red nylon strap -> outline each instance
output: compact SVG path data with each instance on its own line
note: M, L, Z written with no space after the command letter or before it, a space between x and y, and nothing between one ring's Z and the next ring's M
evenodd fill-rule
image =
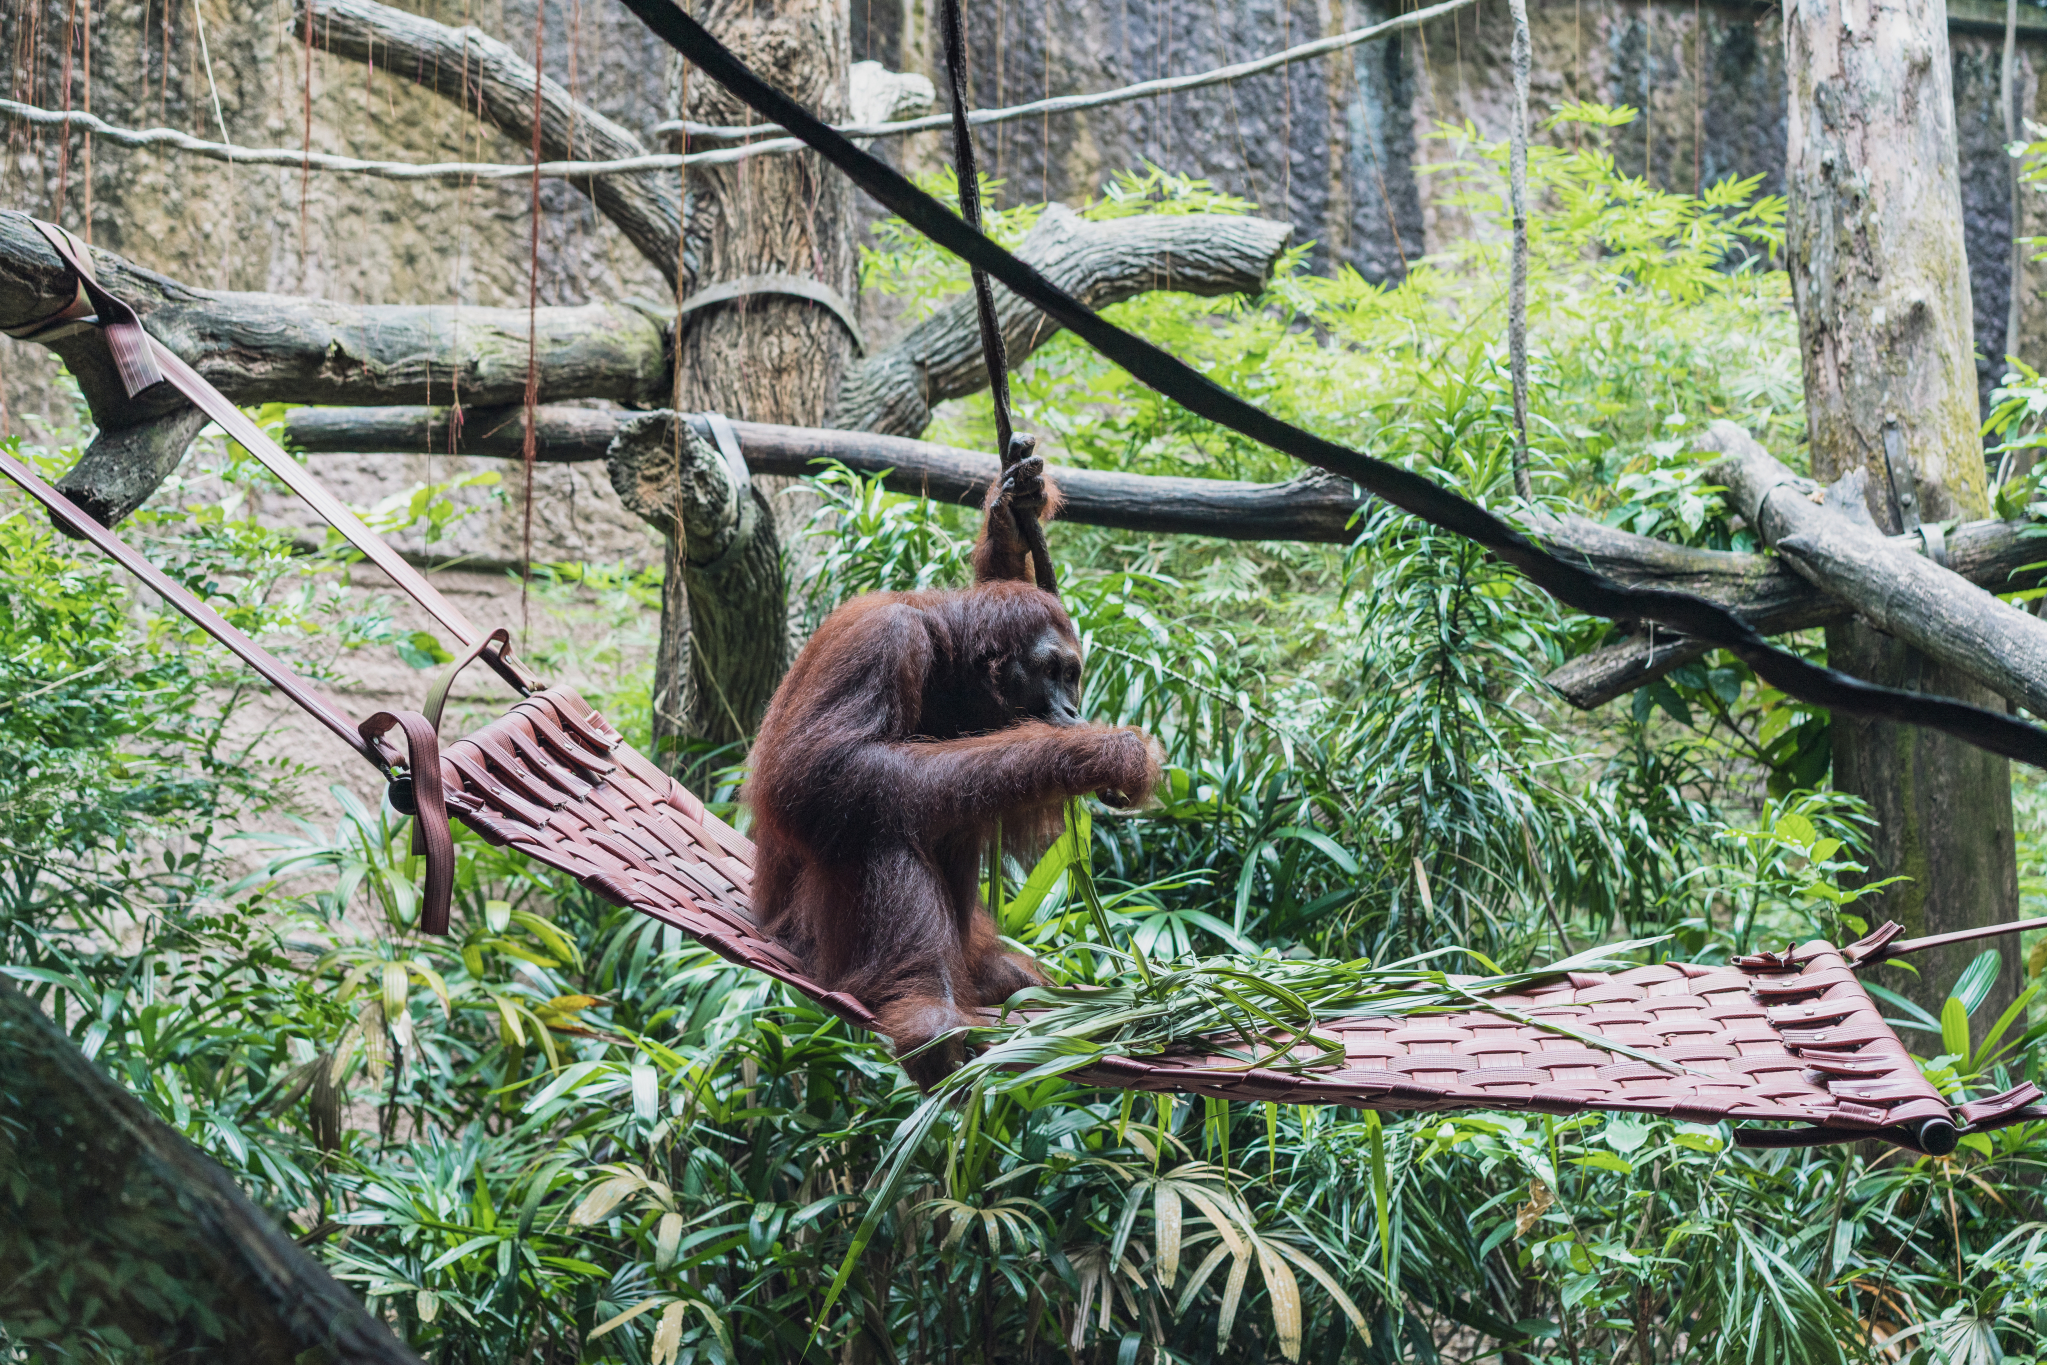
M1988 926L1983 926L1919 938L1895 940L1859 958L1858 966L1947 945L2047 928L2047 919L2033 919Z
M524 695L534 690L529 679L511 662L508 630L499 627L478 640L444 669L432 688L421 712L438 733L446 700L458 676L471 663L481 657L507 682Z
M390 546L185 361L143 330L133 310L98 286L85 253L60 227L28 218L72 271L94 309L131 397L155 383L167 381L253 455L465 646L475 646L484 637L471 622ZM535 681L522 675L521 690L534 690ZM59 315L60 320L75 315L75 305Z
M167 379L300 497L465 646L473 646L483 638L482 633L413 567L354 513L268 437L245 414L173 352L151 337L150 346ZM524 685L529 691L533 685L530 679Z
M442 779L437 730L440 710L456 674L479 656L523 694L539 685L511 659L507 631L480 632L421 575L186 362L147 333L133 309L98 286L86 250L62 229L24 215L28 219L73 273L79 296L63 309L12 334L25 338L46 337L53 328L73 323L96 325L104 334L130 398L166 380L283 481L466 646L466 652L438 683L428 703L433 719L416 712L379 712L359 727L311 685L11 455L0 450L0 471L45 505L53 517L134 574L392 779L392 799L413 807L415 849L427 859L421 927L429 933L446 934L453 883L454 850ZM398 754L381 739L394 726L406 735L410 771L401 779L392 773Z
M423 720L433 747L429 752L416 742L412 746L414 824L411 839L411 854L427 858L427 906L435 904L437 878L452 886L452 841L439 772L438 734L447 697L460 673L480 656L508 682L523 693L528 690L509 658L509 632L501 627L489 633L443 670L420 713L380 713L364 726L379 720L403 723L409 718ZM430 928L428 915L423 911L422 926L434 933L446 933L448 889L443 886L439 899L438 928ZM432 765L431 799L421 795L422 764ZM446 863L446 876L438 876L436 868Z
M152 353L150 341L133 309L100 287L84 249L65 229L17 212L38 231L73 272L78 286L78 297L64 309L28 327L11 332L19 339L33 339L61 324L95 317L104 335L128 396L132 398L165 379Z
M391 760L379 747L365 739L345 713L263 647L225 621L214 610L160 570L9 453L0 450L0 471L46 506L54 518L97 547L210 634L302 708L386 773Z
M455 856L442 779L438 738L435 726L418 712L378 712L363 722L360 729L362 740L373 745L394 726L406 736L415 851L424 853L426 864L420 927L426 934L445 935L448 931ZM393 802L397 806L401 795L394 783Z

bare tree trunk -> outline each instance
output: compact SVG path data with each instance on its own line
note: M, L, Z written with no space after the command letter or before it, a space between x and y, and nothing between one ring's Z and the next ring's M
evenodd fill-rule
M1267 219L1221 215L1151 215L1090 223L1062 204L1050 204L1015 253L1055 284L1097 310L1153 290L1170 290L1209 297L1262 291L1293 232L1291 225ZM864 357L845 371L831 425L892 435L917 436L929 423L933 405L984 389L988 383L973 295L964 293L915 326L884 352ZM1060 334L1061 326L1002 286L994 292L1010 369L1018 368L1036 349Z
M1988 511L1971 340L1973 335L1945 13L1938 0L1823 0L1787 8L1789 256L1800 325L1813 476L1828 484L1855 468L1865 470L1869 516L1891 535L1923 520L1984 517ZM1877 818L1873 875L1908 875L1912 881L1882 893L1874 907L1920 935L2017 918L2016 870L2008 762L1933 731L1839 718L1833 727L1835 785L1868 800ZM1994 693L1868 626L1853 622L1827 630L1832 664L1871 681L2001 706ZM1973 950L1965 946L1920 961L1921 976L1894 979L1901 992L1935 1009ZM2021 976L2010 952L1991 1009L2009 1000Z
M853 348L847 328L831 310L812 301L779 293L752 293L686 314L678 335L678 409L722 412L736 419L802 426L822 426ZM857 291L848 184L808 152L691 171L691 213L701 215L703 250L695 282L698 291L749 276L780 273L818 281L850 301ZM697 12L701 20L754 69L832 122L847 113L850 25L845 0L776 0L768 4L718 0ZM675 745L687 737L728 743L751 733L760 711L728 695L703 695L689 684L690 623L682 594L666 592L656 665L654 735L657 749L672 769ZM779 575L771 595L750 598L747 627L737 632L764 671L778 680L790 651L785 594ZM715 126L747 123L751 111L715 83L700 76L687 82L685 117ZM787 495L792 481L764 477L753 484L773 513L755 533L787 547L803 518ZM683 545L670 562L694 558Z
M244 1194L227 1172L162 1123L98 1068L12 982L0 979L0 1167L9 1177L0 1187L0 1324L21 1358L199 1360L241 1365L317 1360L346 1365L418 1365L418 1358Z
M750 734L778 684L786 661L783 651L762 645L762 633L778 639L787 600L784 572L770 507L742 464L735 468L719 450L666 410L632 417L620 427L607 452L608 475L625 506L669 539L678 550L664 586L664 612L678 608L688 624L688 676L681 685L696 707L696 723L688 713L672 713L667 720L689 732L726 741ZM706 712L722 725L715 729L701 722ZM680 512L683 535L677 545L675 523Z

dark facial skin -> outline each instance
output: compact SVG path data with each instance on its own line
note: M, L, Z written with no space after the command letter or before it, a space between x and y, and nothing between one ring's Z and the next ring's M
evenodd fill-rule
M1079 708L1081 661L1077 646L1059 631L1048 627L1024 650L1008 659L996 678L1000 699L1012 720L1034 719L1060 726L1074 726L1083 723Z

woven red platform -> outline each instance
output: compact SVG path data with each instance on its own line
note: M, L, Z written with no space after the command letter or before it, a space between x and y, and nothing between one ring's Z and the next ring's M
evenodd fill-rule
M1758 971L1667 962L1614 974L1578 973L1523 993L1489 997L1503 1007L1656 1056L1663 1066L1597 1048L1575 1038L1484 1009L1403 1019L1339 1019L1323 1026L1345 1041L1345 1064L1303 1076L1274 1070L1228 1072L1221 1068L1242 1065L1222 1056L1120 1060L1098 1070L1119 1085L1298 1103L1341 1103L1386 1109L1490 1108L1565 1113L1588 1109L1651 1113L1707 1124L1729 1119L1798 1121L1862 1135L1951 1117L1950 1108L1925 1079L1837 949L1817 942L1799 951L1793 970Z
M1761 954L1721 968L1668 962L1612 974L1578 973L1493 1001L1538 1023L1483 1010L1419 1017L1338 1019L1324 1027L1344 1040L1345 1060L1303 1073L1254 1068L1221 1053L1109 1059L1075 1075L1083 1083L1245 1100L1337 1104L1385 1110L1497 1109L1568 1113L1589 1109L1656 1114L1691 1121L1793 1121L1804 1129L1740 1131L1749 1145L1796 1145L1877 1138L1921 1150L1948 1151L1959 1130L2046 1116L2031 1085L1956 1110L1928 1083L1859 981L1847 951L1817 941L1786 955ZM675 926L727 958L782 980L853 1023L872 1028L875 1019L857 999L821 989L787 950L760 935L751 914L752 845L634 750L574 692L558 687L535 695L440 755L450 811L492 843L508 845L573 876L605 898ZM1541 1026L1546 1018L1655 1056L1661 1065L1610 1052Z

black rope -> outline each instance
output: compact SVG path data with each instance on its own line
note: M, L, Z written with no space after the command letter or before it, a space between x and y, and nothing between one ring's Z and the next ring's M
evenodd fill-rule
M963 12L959 0L943 0L940 17L946 50L959 202L963 220L978 233L982 227L977 165L967 113L966 70L967 59ZM996 422L998 453L1007 459L1013 433L1005 342L999 323L988 273L976 264L970 271L975 298L984 359L988 372Z
M1936 729L1994 753L2047 769L2047 732L2013 717L1950 699L1877 686L1810 662L1773 646L1741 618L1719 604L1690 593L1620 584L1579 562L1552 554L1495 514L1418 474L1306 432L1237 397L1154 345L1109 323L977 231L887 165L862 151L748 68L671 0L623 0L656 34L757 111L820 153L874 199L937 244L991 276L1147 385L1199 416L1341 477L1413 515L1480 544L1570 608L1616 621L1652 621L1736 654L1767 683L1794 698L1844 714Z
M963 220L978 234L982 226L977 164L967 112L966 72L967 58L963 12L959 0L942 0L940 19L946 48L959 201ZM972 265L970 271L984 360L987 369L997 431L997 452L1004 472L1033 452L1036 438L1016 436L1013 428L1006 348L989 276L979 265ZM1042 527L1036 516L1017 514L1011 509L1012 518L1032 556L1035 580L1041 589L1057 594L1057 585Z

